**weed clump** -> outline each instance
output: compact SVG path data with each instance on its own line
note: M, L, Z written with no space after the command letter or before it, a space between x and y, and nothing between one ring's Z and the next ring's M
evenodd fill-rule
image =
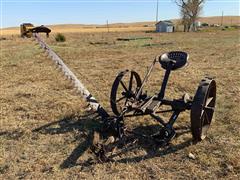
M55 36L55 40L58 42L65 42L66 40L65 36L63 34L59 33Z

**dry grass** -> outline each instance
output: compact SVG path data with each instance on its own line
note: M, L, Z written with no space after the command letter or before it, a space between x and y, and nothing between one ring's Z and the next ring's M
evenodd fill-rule
M147 67L155 56L171 50L183 50L190 54L190 63L188 67L172 73L167 91L167 97L178 97L187 92L193 95L201 78L208 74L217 78L217 106L214 123L207 139L196 145L191 145L191 135L188 131L190 123L188 113L183 113L179 118L175 126L179 135L170 145L164 148L156 148L149 142L138 142L135 148L115 157L115 162L99 164L91 164L91 158L95 158L88 151L92 130L100 125L98 120L91 115L86 115L85 104L80 97L75 94L71 87L57 71L49 59L42 54L42 50L29 39L22 39L17 36L6 36L8 40L2 40L0 72L0 115L1 119L0 134L0 178L9 179L23 178L28 179L78 179L157 179L166 178L173 179L177 178L188 179L196 178L201 179L211 178L216 179L239 178L240 167L239 158L240 152L239 115L240 88L239 45L239 30L232 31L225 31L190 33L156 34L137 32L99 33L65 33L67 41L63 43L57 43L51 35L47 42L65 61L68 66L96 97L109 111L109 95L112 83L117 73L126 68L135 70L143 76ZM131 118L127 122L128 126L147 130L149 126L155 127L155 123L149 117ZM158 66L154 71L149 83L148 93L158 91L163 73L162 69ZM124 42L115 41L119 37L131 37L133 36L152 36L153 40L143 40ZM189 151L196 156L195 161L188 158ZM145 47L146 44L160 44L158 45Z
M224 16L223 19L223 24L226 25L240 25L240 16ZM222 17L221 16L217 16L215 17L201 17L199 20L199 21L204 22L210 24L219 24L220 26L222 19Z
M86 33L103 32L108 32L108 29L106 25L92 25L72 24L65 24L63 25L53 25L47 26L55 33ZM155 22L146 22L126 23L120 23L110 24L109 27L109 31L112 32L124 32L145 31L150 31L155 30ZM240 25L240 16L224 16L223 23L225 25ZM221 19L220 15L215 17L203 17L199 18L199 21L210 24L221 24ZM11 27L13 28L9 28L1 29L1 34L4 35L15 35L20 33L19 27ZM176 23L180 20L177 19L173 19L172 21Z
M49 25L51 26L47 26L55 33L91 33L108 32L108 28L106 26L100 25L101 26L91 25L87 26L81 25ZM123 25L117 24L110 25L109 31L112 32L122 32L141 31L150 31L154 30L154 26L152 22L149 26L151 27L143 27L143 25L139 24L134 24L130 25L124 24ZM19 34L19 29L18 27L15 27L11 28L1 29L2 36L3 35L14 35Z

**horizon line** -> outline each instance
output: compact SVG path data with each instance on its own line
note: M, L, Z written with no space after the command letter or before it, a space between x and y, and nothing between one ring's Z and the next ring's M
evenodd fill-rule
M92 26L96 25L94 26L100 25L98 26L106 25L106 23L98 24L100 23L83 23L85 24L77 23L61 23L57 24L51 23L53 24L45 24L45 26L50 26L67 25L79 25ZM109 25L116 24L129 24L127 23L131 24L136 23L153 22L157 22L154 20L145 20L147 21L143 20L145 21L131 21L119 22L115 22L109 23ZM19 26L10 26L8 27L2 27L0 28L1 30L11 28L16 28ZM240 19L240 15L224 15L223 17L239 17ZM207 18L216 17L220 17L222 16L202 16L198 18ZM177 18L163 19L166 20L178 20L180 19L179 17ZM28 22L26 23L30 23L32 22Z

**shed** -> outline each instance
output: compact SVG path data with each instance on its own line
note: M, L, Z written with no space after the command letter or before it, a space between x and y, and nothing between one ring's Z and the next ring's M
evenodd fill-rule
M156 32L174 32L174 25L172 21L158 21L160 22L156 23Z
M202 25L203 24L199 21L196 21L195 23L196 27L201 27Z

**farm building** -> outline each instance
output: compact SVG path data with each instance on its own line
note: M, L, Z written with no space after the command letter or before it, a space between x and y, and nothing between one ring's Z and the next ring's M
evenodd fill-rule
M196 21L195 24L196 27L201 27L202 25L203 24L199 21Z
M160 22L156 23L156 32L174 32L174 26L173 22L169 21L158 21Z

